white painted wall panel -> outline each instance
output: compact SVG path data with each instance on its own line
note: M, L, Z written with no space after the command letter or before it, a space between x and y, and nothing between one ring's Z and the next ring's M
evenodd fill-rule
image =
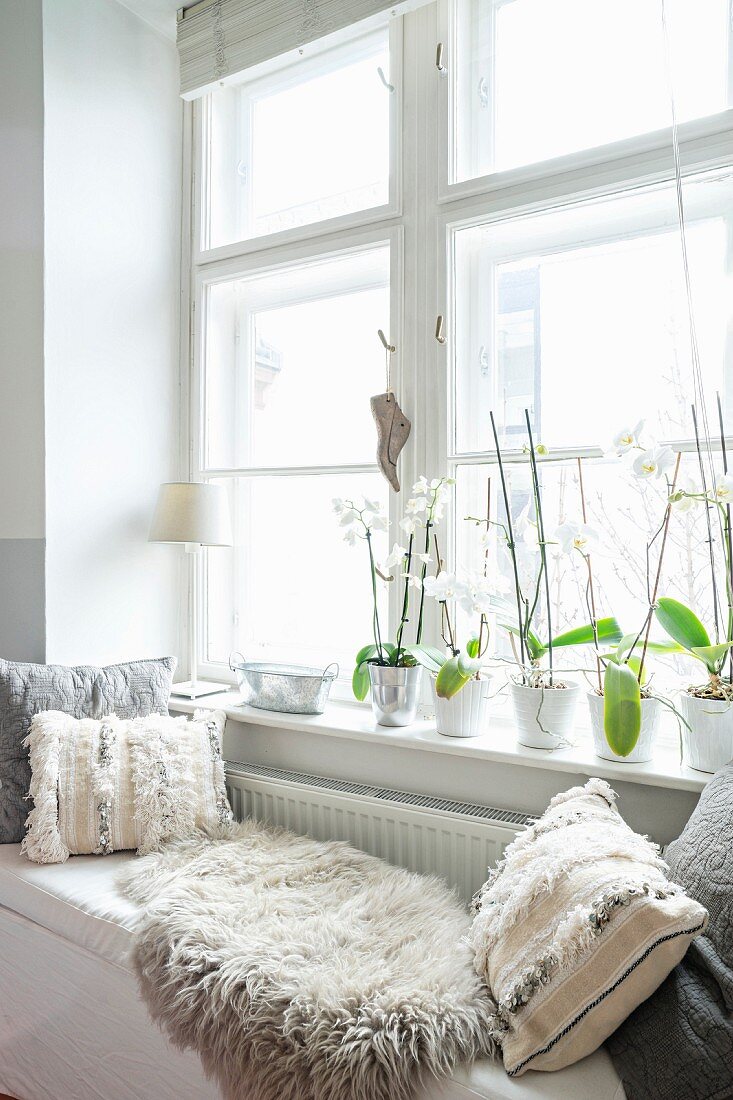
M46 212L46 312L47 654L49 661L99 663L178 651L180 553L175 548L147 544L148 526L159 482L177 478L179 403L178 348L181 164L181 110L175 47L115 0L44 0L45 140Z

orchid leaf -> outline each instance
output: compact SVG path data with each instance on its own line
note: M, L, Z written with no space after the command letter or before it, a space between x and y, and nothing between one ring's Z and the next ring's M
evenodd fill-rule
M679 601L668 597L664 597L659 600L655 609L655 616L662 627L669 636L689 651L697 649L711 647L711 642L706 629L694 612Z
M368 668L368 663L365 661L355 667L352 677L352 690L354 695L357 700L362 701L365 699L370 687L370 678Z
M593 626L589 623L564 632L553 638L553 648L589 644L593 644L594 640ZM611 643L620 641L623 636L619 623L614 617L598 619L597 626L598 641Z
M357 668L365 662L369 660L377 654L377 649L376 645L372 643L363 647L358 652L355 659L355 664Z
M438 674L435 686L437 695L442 698L450 699L458 693L471 678L471 674L461 671L460 662L460 657L453 657L446 661Z
M472 636L468 641L466 647L466 652L470 658L474 659L479 657L480 647L480 642L478 636Z
M704 663L709 673L713 675L718 673L733 643L727 642L715 645L694 647L689 650L690 654Z
M403 651L413 657L416 661L430 672L434 674L438 674L448 658L440 650L435 647L421 644L417 645L411 645L403 646Z
M626 757L632 752L637 743L641 728L641 700L639 683L632 669L626 664L617 664L612 662L607 665L604 678L604 729L607 741L612 750L621 757Z
M677 654L685 652L685 649L676 642L672 641L654 641L650 640L647 644L647 652L659 654ZM617 653L620 659L623 659L627 654L631 652L632 646L636 650L643 649L644 644L643 638L636 634L628 634L623 637L619 643L617 649Z

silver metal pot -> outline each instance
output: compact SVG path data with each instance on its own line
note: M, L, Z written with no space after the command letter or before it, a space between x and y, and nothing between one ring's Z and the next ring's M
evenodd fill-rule
M374 715L378 724L388 726L405 726L415 721L420 698L420 690L423 670L421 666L407 667L395 667L384 665L368 664L371 684L371 702Z
M339 672L339 666L334 661L323 670L314 667L264 662L247 662L240 653L233 653L230 657L230 667L235 673L243 702L255 708L285 713L320 714L324 711L332 684Z

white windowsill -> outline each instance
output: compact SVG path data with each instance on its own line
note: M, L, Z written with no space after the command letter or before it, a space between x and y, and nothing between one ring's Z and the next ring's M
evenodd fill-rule
M527 748L517 744L514 727L509 719L492 717L490 732L478 738L449 738L437 734L434 720L420 720L411 726L396 728L383 727L376 724L370 710L365 707L333 702L322 715L296 715L260 710L241 704L239 694L233 691L204 697L194 702L171 696L170 710L180 713L192 713L196 709L223 709L231 721L298 732L308 732L349 740L368 741L375 745L392 746L498 763L597 776L612 781L622 781L672 789L700 792L712 776L680 765L678 748L671 744L659 744L652 761L641 764L629 764L603 760L595 755L587 736L578 735L578 743L572 747L550 751Z

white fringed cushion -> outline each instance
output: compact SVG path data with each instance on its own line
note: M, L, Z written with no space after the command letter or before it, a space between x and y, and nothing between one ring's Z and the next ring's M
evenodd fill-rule
M509 1076L519 1076L527 1070L558 1070L584 1057L597 1048L635 1008L653 992L684 955L691 940L705 929L708 912L668 879L657 847L628 827L615 808L615 794L603 780L592 779L583 787L576 787L555 797L541 819L513 842L479 894L471 936L477 972L484 978L499 1006L493 1029Z
M29 859L39 863L64 862L70 854L109 854L117 850L136 849L141 855L152 851L168 840L188 836L202 828L212 829L232 821L226 794L221 742L226 717L223 711L197 711L193 720L157 715L125 721L112 715L100 720L78 719L54 710L35 715L27 738L32 774L30 793L35 805L29 814L22 849Z

